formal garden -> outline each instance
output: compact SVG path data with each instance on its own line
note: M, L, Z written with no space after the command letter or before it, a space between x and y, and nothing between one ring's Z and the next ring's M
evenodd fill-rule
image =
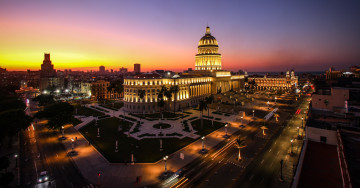
M162 138L163 151L160 151L160 139L156 138L148 139L144 139L138 140L128 136L127 132L129 131L130 127L133 123L119 119L119 118L112 117L107 119L99 120L95 126L95 121L86 126L80 129L80 131L94 147L106 157L110 162L115 163L127 163L131 162L131 154L134 154L135 162L140 163L148 163L155 162L163 157L163 156L168 155L180 149L193 142L195 140L191 138L185 138L181 139L175 138ZM118 141L118 152L115 152L116 146L116 141ZM98 127L99 129L99 133L100 137L98 137Z
M186 126L183 127L188 129L188 134L193 134L199 135L195 139L190 137L176 138L184 135L182 132L178 132L155 134L158 131L168 129L175 125L180 126L181 119L175 120L178 124L172 125L168 123L155 122L152 124L146 125L142 122L140 123L136 119L126 116L119 115L121 117L111 117L92 122L79 130L98 151L112 163L131 163L131 154L133 154L136 163L151 163L160 160L163 156L168 155L180 149L206 135L224 126L226 124L215 120L207 118L203 118L203 124L201 127L201 121L199 117L195 116L184 121ZM145 133L143 132L136 138L131 135L139 132L142 126L147 126L148 126L156 130L155 132L149 131ZM165 116L169 118L178 117L183 114L180 113L175 116ZM160 137L162 141L162 151L160 151ZM149 113L149 117L155 117L157 116ZM189 129L189 124L192 126L193 132ZM116 140L118 142L117 153L116 150ZM133 125L132 131L129 131Z

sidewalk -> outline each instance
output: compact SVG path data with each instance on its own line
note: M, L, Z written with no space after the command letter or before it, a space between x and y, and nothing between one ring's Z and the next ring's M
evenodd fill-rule
M145 186L150 184L154 184L158 182L158 177L164 170L164 162L161 160L155 163L129 165L131 164L124 164L110 163L91 145L89 145L87 140L71 125L67 125L65 128L65 136L69 138L63 141L67 152L71 152L71 138L77 137L77 141L75 145L76 156L71 157L83 175L90 183L95 184L99 183L108 187L133 187L137 176L141 176L141 184L137 186ZM192 161L196 158L202 155L198 153L202 146L202 141L200 139L170 155L166 165L169 171L176 171ZM225 135L225 128L221 128L206 136L205 141L205 148L211 148L224 140L223 135ZM221 116L223 122L228 122L232 124L227 129L229 136L238 130L241 123L235 122L237 115L232 115L227 117ZM242 124L246 124L251 121L251 117L245 117ZM123 113L122 111L116 111L116 117L117 116ZM184 153L184 160L180 158L180 153ZM97 175L100 171L101 175L99 180ZM216 117L216 114L211 114Z

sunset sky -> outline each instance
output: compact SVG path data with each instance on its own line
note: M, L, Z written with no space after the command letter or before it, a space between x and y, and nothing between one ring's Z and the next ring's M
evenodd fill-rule
M223 69L231 70L264 71L282 71L293 68L297 71L322 71L333 65L336 69L347 68L352 65L360 65L360 1L309 0L293 1L288 0L278 1L274 0L224 1L209 1L189 0L181 1L163 0L95 1L89 0L63 1L9 1L1 0L0 5L0 67L12 70L40 69L44 52L50 52L52 61L56 69L69 68L75 70L97 69L102 64L108 69L117 69L124 66L132 72L134 63L140 63L143 71L162 69L179 71L194 67L198 41L205 33L206 24L210 26L212 35L219 41L219 51L222 55Z

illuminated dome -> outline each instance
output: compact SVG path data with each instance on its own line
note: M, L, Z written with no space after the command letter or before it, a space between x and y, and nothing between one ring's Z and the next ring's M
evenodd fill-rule
M218 43L215 37L211 35L210 31L210 27L207 26L205 35L201 38L198 44L198 54L196 54L195 59L196 63L195 64L195 70L221 70L221 55L218 51Z
M198 46L200 47L213 46L217 46L218 48L218 43L215 37L212 36L210 32L210 29L207 25L206 30L205 36L202 37L199 42Z

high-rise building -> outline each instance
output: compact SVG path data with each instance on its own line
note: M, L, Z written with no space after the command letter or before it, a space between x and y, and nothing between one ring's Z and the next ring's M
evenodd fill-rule
M105 67L104 66L100 66L99 69L100 74L101 73L105 73Z
M138 63L134 64L134 72L136 73L140 73L141 71L141 69L140 64L136 64Z
M51 60L50 59L50 53L44 53L44 57L43 64L41 64L41 71L40 73L41 77L45 77L54 76L56 75L56 70L54 70L54 65L53 65Z

